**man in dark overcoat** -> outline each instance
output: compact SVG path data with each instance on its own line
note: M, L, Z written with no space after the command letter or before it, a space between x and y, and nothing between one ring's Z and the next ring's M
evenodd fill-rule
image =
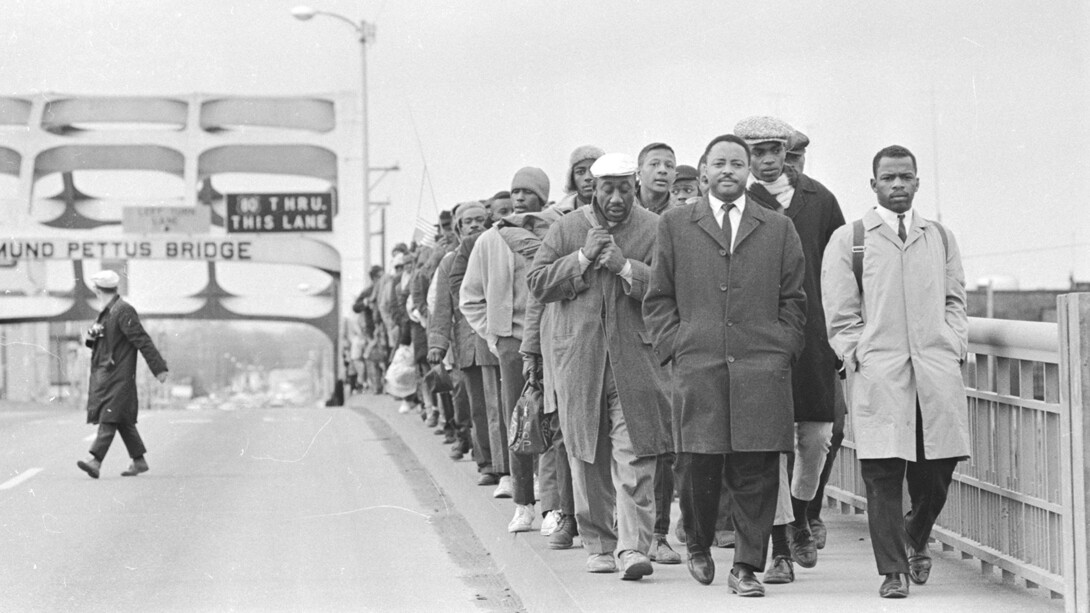
M643 311L661 362L673 362L673 430L680 482L679 491L691 574L701 583L710 584L715 574L710 552L724 473L731 496L736 538L735 560L727 585L742 596L762 596L765 588L753 574L763 570L775 512L779 479L779 454L794 449L791 366L802 350L806 297L803 289L805 262L797 232L789 220L746 197L745 188L750 166L748 145L733 134L714 138L706 149L704 171L709 191L698 201L667 211L660 220L650 284Z
M669 448L667 375L654 355L642 316L642 302L647 288L657 223L655 214L635 205L637 162L625 153L604 154L590 167L596 181L593 203L556 221L535 256L528 278L533 296L554 313L548 338L541 341L547 372L553 373L561 425L570 458L576 517L584 547L588 552L588 572L616 572L615 550L621 563L622 579L635 580L653 572L648 556L655 518L654 483L657 458Z
M88 393L87 422L98 425L98 432L90 450L91 458L77 462L77 466L93 478L99 477L102 462L113 440L115 433L119 433L132 460L130 467L121 474L132 477L149 469L144 457L146 449L137 429L138 403L136 380L137 351L141 352L151 372L161 384L167 380L168 366L141 325L137 311L118 295L119 275L114 271L104 270L91 277L92 287L99 302L103 307L94 325L85 332L85 343L92 351L90 380Z
M807 569L817 563L817 546L807 520L807 507L816 494L831 442L834 418L837 358L828 343L820 286L821 265L825 248L834 231L845 223L837 199L821 184L802 174L792 177L785 172L788 143L795 130L785 122L773 117L758 116L744 119L736 125L735 134L745 140L751 149L751 175L747 194L763 206L788 216L800 237L806 264L804 288L808 300L804 349L792 372L795 425L795 440L792 469L788 478L788 456L781 457L781 473L777 515L772 534L772 564L764 579L765 583L789 583L795 581L792 561Z

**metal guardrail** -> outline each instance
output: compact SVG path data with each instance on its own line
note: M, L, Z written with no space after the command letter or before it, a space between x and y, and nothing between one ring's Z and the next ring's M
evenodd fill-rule
M944 510L932 535L945 551L959 550L963 558L976 558L987 576L999 569L1003 582L1023 581L1027 587L1048 589L1054 598L1065 598L1067 611L1087 611L1087 473L1081 390L1089 380L1090 356L1079 352L1090 345L1090 294L1075 294L1059 297L1060 324L970 318L969 358L963 368L972 451L972 459L959 463ZM844 444L826 490L826 496L840 505L843 512L865 512L865 488L859 469L849 416L846 423Z

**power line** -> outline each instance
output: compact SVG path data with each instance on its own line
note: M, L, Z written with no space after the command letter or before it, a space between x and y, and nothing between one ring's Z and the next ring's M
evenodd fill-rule
M1001 251L992 252L968 255L962 255L962 259L970 259L986 257L1010 255L1065 249L1083 247L1090 247L1090 242L1084 242L1082 243L1073 243L1043 247Z

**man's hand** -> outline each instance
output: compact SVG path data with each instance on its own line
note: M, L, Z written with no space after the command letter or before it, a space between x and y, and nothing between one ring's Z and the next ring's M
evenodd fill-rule
M427 360L429 364L434 365L440 364L445 356L446 350L439 348L429 348L427 355Z
M587 235L585 244L581 249L585 257L592 262L595 262L604 248L612 242L611 236L602 228L592 228Z
M543 364L541 355L533 353L522 353L523 367L523 375L525 379L534 383L541 383L543 376Z
M615 243L610 242L602 251L597 260L597 266L606 268L615 274L619 274L624 267L627 261L620 249Z
M498 358L499 357L498 346L498 338L491 335L486 338L486 342L490 352Z
M156 379L161 383L165 383L167 381L168 377L168 371L164 371L156 375Z

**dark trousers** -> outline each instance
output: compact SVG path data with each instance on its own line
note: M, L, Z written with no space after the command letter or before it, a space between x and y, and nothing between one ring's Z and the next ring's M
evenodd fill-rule
M471 413L466 378L460 369L454 369L450 372L455 387L451 393L453 413L451 425L459 441L471 444Z
M551 445L539 458L539 476L541 483L541 507L544 511L559 510L566 515L575 516L572 479L570 463L560 424L558 411L544 416L551 431Z
M90 454L99 461L103 461L114 438L115 433L119 433L125 445L129 455L133 459L141 457L146 453L146 449L138 431L135 423L100 423L97 435L90 449Z
M736 538L734 564L746 564L756 572L763 571L767 555L767 547L775 516L779 483L779 452L738 452L729 454L711 454L677 453L676 464L678 469L680 501L687 548L690 553L709 551L713 541L724 482L730 494Z
M503 408L501 412L505 432L509 427L515 407L521 395L525 382L522 371L522 357L519 351L521 340L514 337L499 337L497 344L499 355ZM533 478L535 473L533 456L515 454L508 449L503 449L507 454L510 474L514 491L513 500L516 504L533 505L535 501L533 486Z
M928 459L924 456L922 418L917 405L916 452L917 461L913 462L900 458L861 459L861 473L866 487L868 524L875 558L879 574L907 573L909 569L906 543L921 550L929 539L933 527L947 500L947 493L958 458ZM907 480L911 506L908 513L903 515L903 484Z
M654 528L654 535L664 535L668 534L671 521L671 510L675 489L674 469L676 454L672 453L658 455L654 486L655 496L656 517Z
M488 419L488 413L482 367L478 366L472 366L462 369L470 412L472 451L473 458L478 467L478 471L482 473L494 473L492 462L492 452Z

